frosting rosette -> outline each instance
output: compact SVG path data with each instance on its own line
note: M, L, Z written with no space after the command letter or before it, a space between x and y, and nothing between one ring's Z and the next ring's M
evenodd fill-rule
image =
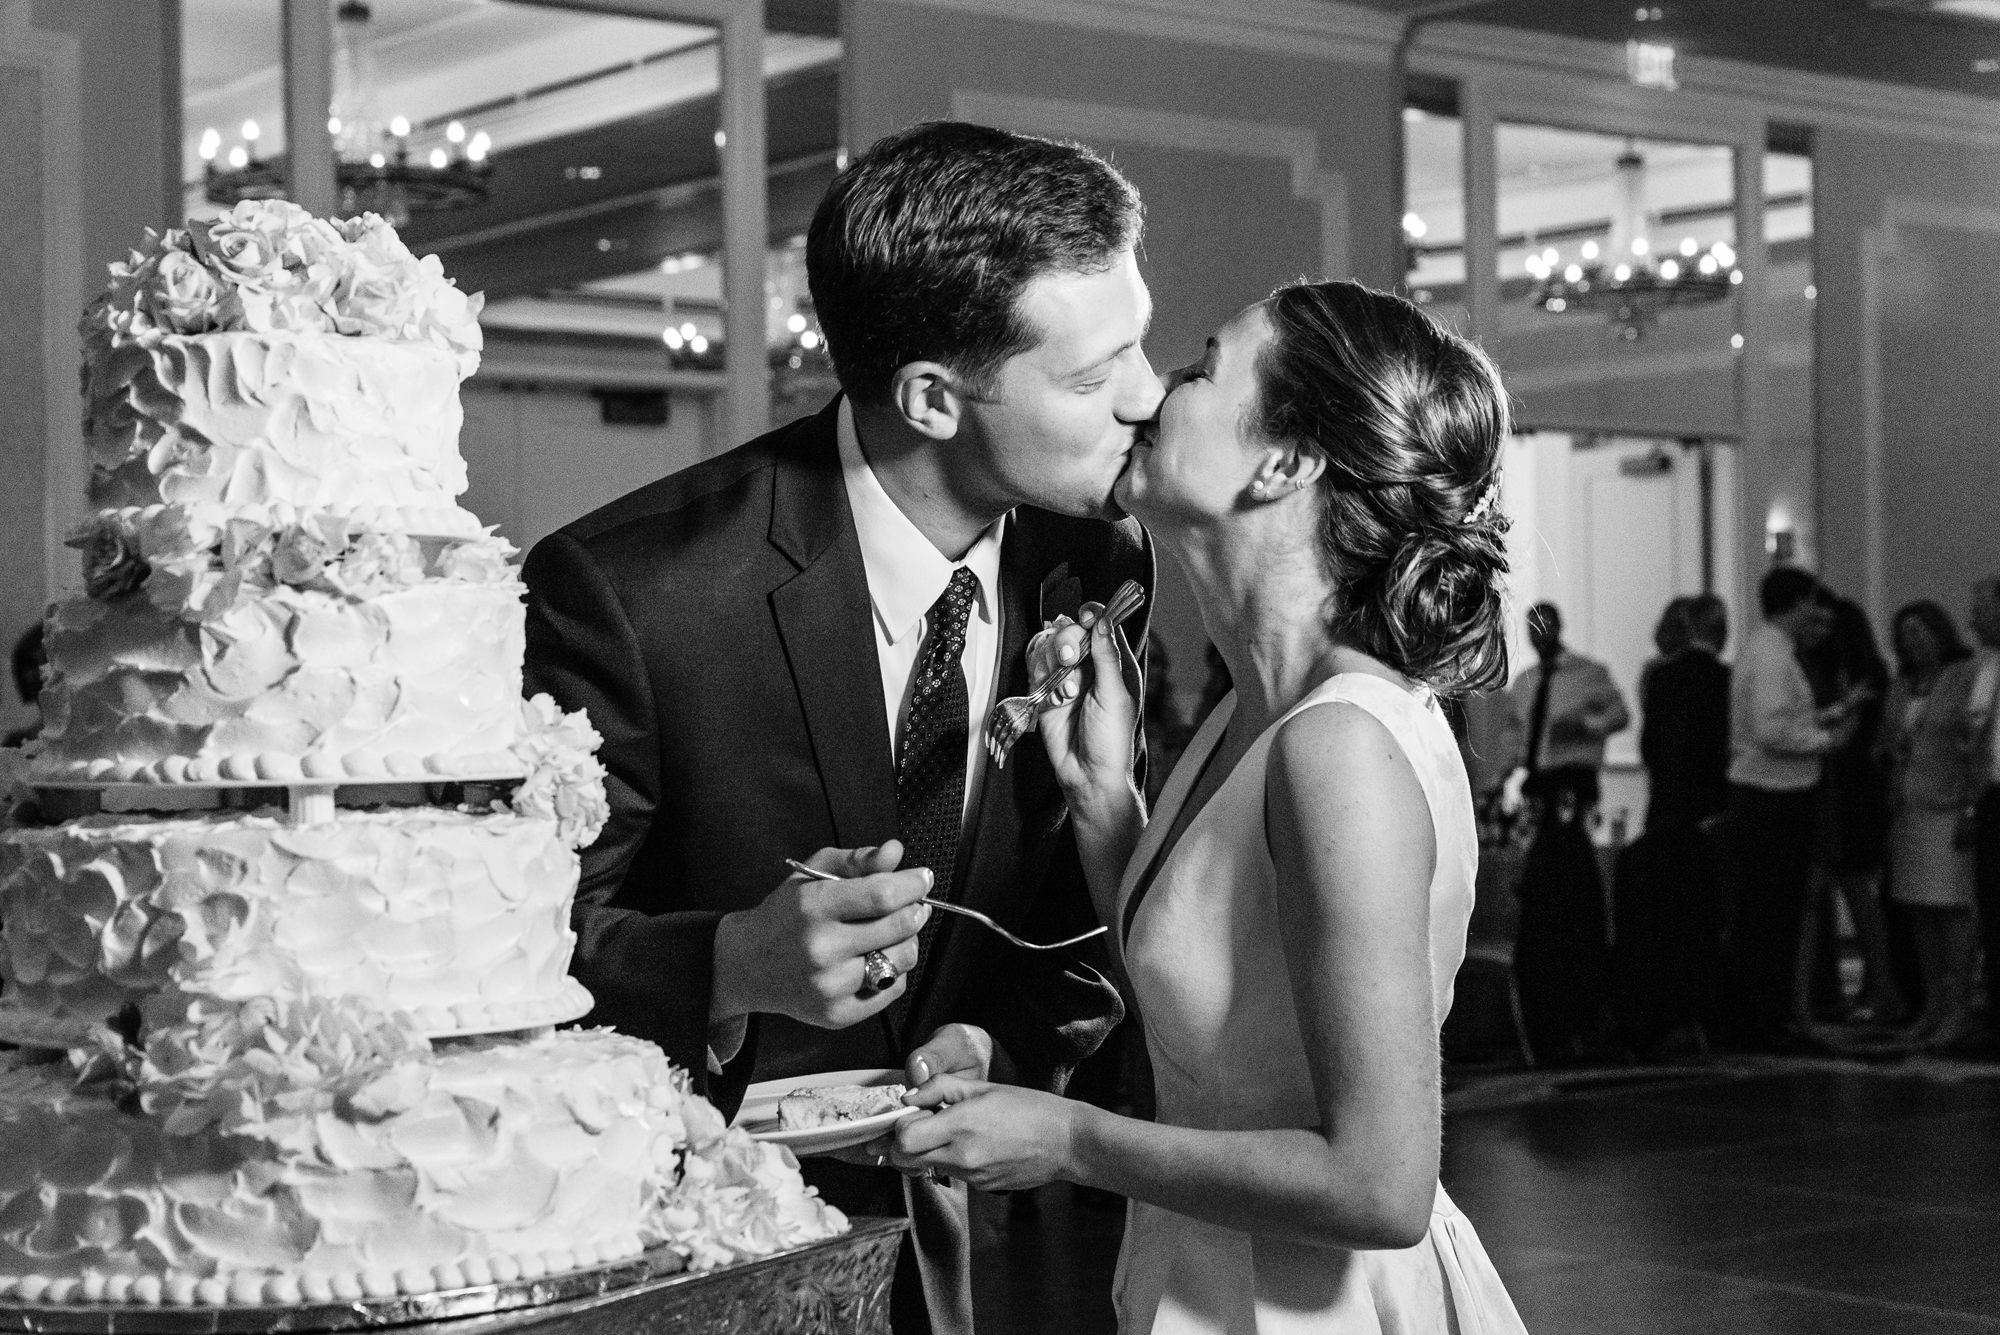
M362 600L431 580L497 586L515 581L513 545L490 531L472 537L422 539L350 514L277 505L254 517L232 517L212 507L158 505L103 511L77 525L66 541L83 552L86 593L95 600L113 599L142 588L157 608L188 621L218 621L246 598L258 597L282 586Z
M594 755L603 740L589 722L586 710L565 713L547 694L539 694L523 702L521 729L514 751L529 771L514 795L512 805L517 814L556 821L560 841L579 850L594 842L609 817L604 765Z
M435 256L415 257L387 221L372 213L340 221L324 220L284 200L245 200L217 218L162 232L149 232L143 245L111 268L111 283L86 311L81 327L86 353L95 360L122 343L162 336L244 331L256 333L319 332L430 343L453 354L462 380L476 369L483 341L477 318L484 299L458 291Z
M279 996L239 999L160 993L125 1013L123 1026L98 1026L91 1047L72 1050L71 1059L83 1085L106 1084L117 1098L160 1120L167 1136L189 1135L213 1126L218 1134L281 1139L296 1119L309 1118L345 1100L379 1115L394 1110L409 1075L400 1064L430 1052L430 1044L406 1017L355 997Z
M788 1149L754 1139L743 1130L726 1126L712 1105L685 1090L689 1145L678 1181L664 1193L659 1205L660 1240L686 1257L692 1269L705 1270L776 1253L845 1231L849 1224L844 1214L802 1183L796 1159ZM684 1085L688 1077L676 1067L675 1078Z

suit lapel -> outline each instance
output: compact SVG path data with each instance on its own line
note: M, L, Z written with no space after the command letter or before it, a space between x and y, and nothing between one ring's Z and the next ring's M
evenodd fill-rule
M838 845L848 848L876 844L896 833L895 781L866 576L841 473L836 436L838 399L812 423L804 450L775 469L770 542L800 567L797 574L771 592L771 607L806 722Z

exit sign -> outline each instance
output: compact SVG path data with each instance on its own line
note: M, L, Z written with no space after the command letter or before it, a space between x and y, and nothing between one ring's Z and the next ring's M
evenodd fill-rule
M1675 75L1675 50L1672 46L1631 40L1626 43L1627 70L1630 81L1637 85L1671 90L1677 87Z

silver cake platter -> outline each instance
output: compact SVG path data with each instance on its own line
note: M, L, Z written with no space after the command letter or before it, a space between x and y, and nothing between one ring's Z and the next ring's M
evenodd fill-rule
M285 791L292 788L417 787L452 784L495 784L519 782L526 774L520 770L510 773L495 773L390 775L386 774L317 779L263 779L241 780L217 779L170 781L90 779L47 780L36 778L24 781L24 787L57 792L91 792L129 796L155 796L164 793L266 789Z
M889 1335L890 1284L905 1219L863 1218L842 1236L721 1270L690 1274L674 1252L663 1247L630 1259L548 1277L376 1300L277 1307L180 1307L95 1304L34 1305L0 1302L0 1332L36 1335L250 1335L404 1328L405 1335L493 1335L525 1331L540 1335L882 1335Z
M433 788L494 789L521 782L524 772L498 774L371 776L317 780L208 780L196 781L28 780L25 786L36 791L44 819L60 823L95 815L141 815L224 809L236 811L254 810L244 800L254 794L268 794L258 800L261 807L284 809L292 825L318 825L334 820L340 792L361 805L429 806L424 790Z

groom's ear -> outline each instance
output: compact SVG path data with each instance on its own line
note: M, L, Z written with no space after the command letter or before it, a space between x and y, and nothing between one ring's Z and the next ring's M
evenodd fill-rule
M949 369L935 362L914 362L898 368L891 382L891 405L908 428L932 439L949 440L956 436L964 419L965 399Z

